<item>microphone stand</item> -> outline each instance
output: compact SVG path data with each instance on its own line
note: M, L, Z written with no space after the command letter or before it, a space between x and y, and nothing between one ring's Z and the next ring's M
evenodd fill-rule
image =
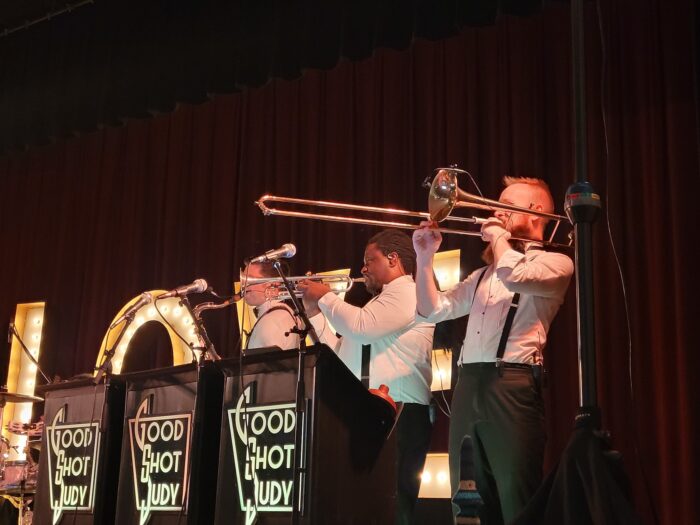
M303 513L303 507L302 480L305 474L306 468L303 461L302 448L305 452L304 440L305 434L302 424L306 425L305 415L307 402L305 394L304 367L307 350L306 343L306 338L309 334L314 344L319 343L319 338L307 315L302 303L296 296L295 291L290 282L283 273L280 262L276 260L273 265L280 277L290 297L296 316L302 320L303 327L294 326L289 332L299 334L300 341L298 355L297 379L295 400L296 410L295 439L292 493L292 524L297 525L300 517Z
M205 329L198 314L196 315L187 297L182 295L180 298L180 305L184 306L194 320L194 327L198 340L199 346L191 346L193 357L192 362L196 363L200 366L210 348L213 350L213 345L209 339ZM195 354L195 350L199 350L199 355Z
M194 396L193 404L195 417L199 419L193 420L193 428L189 438L189 447L191 451L195 438L195 431L198 435L201 431L203 415L204 410L197 407L200 402L200 387L203 368L207 354L211 360L220 360L221 358L216 351L212 342L209 337L201 317L201 311L206 308L200 308L200 305L192 307L187 297L184 295L180 297L180 304L186 308L194 320L195 327L199 342L199 347L192 347L193 357L193 362L196 363L196 372ZM181 509L181 513L187 508L189 512L193 511L189 506L192 502L191 497L192 475L192 463L190 463L189 474L187 481L187 489L183 496L183 500ZM190 462L194 461L194 455L190 455ZM195 349L199 349L199 355L195 355ZM199 507L199 501L196 506Z
M9 328L11 336L14 336L18 341L23 351L32 363L35 365L47 384L51 384L51 381L43 371L40 366L38 362L27 347L22 339L19 334L14 323L10 322Z
M103 376L107 375L106 383L108 383L112 369L111 362L118 346L124 336L127 329L134 320L136 311L127 314L121 330L117 337L117 338L112 347L105 351L103 362L98 369L95 377L93 381L96 386L101 382Z

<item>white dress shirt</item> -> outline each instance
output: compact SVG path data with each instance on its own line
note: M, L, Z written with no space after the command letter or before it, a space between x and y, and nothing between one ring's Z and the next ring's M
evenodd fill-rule
M571 260L567 255L544 251L534 246L523 254L512 249L506 251L495 265L488 266L476 292L475 287L483 268L475 270L465 280L446 292L438 292L438 308L424 316L418 314L417 318L436 323L470 314L466 334L458 363L494 362L506 318L514 293L521 293L520 299L503 356L504 362L533 364L545 346L550 325L564 299L574 268Z
M277 346L284 350L291 349L299 348L299 335L291 333L288 336L284 334L295 326L296 319L291 308L282 302L278 301L267 301L257 308L257 321L254 326L249 337L247 348L260 348L273 346ZM268 311L274 307L284 307L273 311Z
M369 388L377 388L382 384L389 386L389 394L395 401L416 403L428 405L431 398L430 386L432 379L431 362L434 324L425 322L417 322L415 317L416 305L415 284L411 276L402 276L383 286L382 292L361 308L346 303L333 293L328 293L319 300L319 307L322 313L314 316L310 319L318 334L320 340L334 350L355 376L361 378L362 345L371 344ZM341 336L340 340L328 327L326 317Z

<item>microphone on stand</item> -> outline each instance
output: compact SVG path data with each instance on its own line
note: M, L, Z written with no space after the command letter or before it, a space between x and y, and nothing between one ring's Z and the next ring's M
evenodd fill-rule
M158 300L164 299L172 297L180 297L188 295L192 293L203 293L208 289L208 285L205 279L196 279L193 283L186 285L180 286L162 295L158 296Z
M277 249L267 251L265 254L255 257L249 260L248 264L273 261L284 258L289 258L293 257L296 253L296 245L288 243Z
M152 302L152 295L147 292L143 292L137 302L133 304L116 320L111 324L109 328L112 329L119 324L131 316L137 311L144 306Z

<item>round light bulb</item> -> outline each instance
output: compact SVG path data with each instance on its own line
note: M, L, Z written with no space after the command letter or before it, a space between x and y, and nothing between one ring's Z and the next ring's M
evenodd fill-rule
M421 478L423 483L430 484L432 480L432 476L430 472L428 471L423 471Z

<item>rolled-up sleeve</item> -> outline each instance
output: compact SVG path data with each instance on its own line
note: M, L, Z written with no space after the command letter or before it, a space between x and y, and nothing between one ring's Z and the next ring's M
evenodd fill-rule
M563 254L548 252L539 252L537 256L529 259L523 254L511 249L505 252L498 261L496 269L497 276L511 292L544 297L556 297L561 295L567 288L574 270L572 259Z

